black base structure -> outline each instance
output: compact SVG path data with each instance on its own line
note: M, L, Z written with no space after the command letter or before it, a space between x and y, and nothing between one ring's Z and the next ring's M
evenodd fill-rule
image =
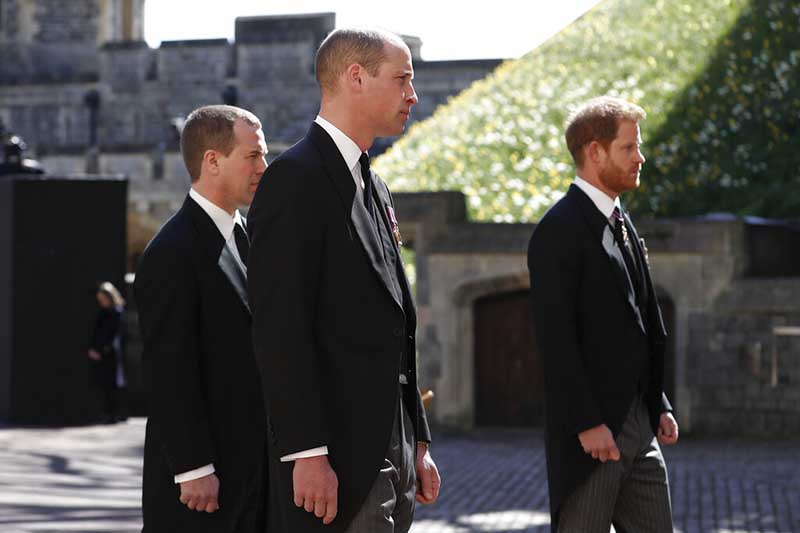
M110 281L123 291L126 265L126 234L127 180L120 177L86 177L64 178L31 174L0 175L0 421L22 424L70 425L93 422L100 417L103 405L101 394L91 383L87 352L97 309L95 294L99 282Z

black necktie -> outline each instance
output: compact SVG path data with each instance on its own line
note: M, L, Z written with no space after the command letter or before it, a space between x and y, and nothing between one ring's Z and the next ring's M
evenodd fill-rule
M372 200L373 185L370 172L370 164L369 155L365 152L360 155L359 160L362 178L364 183L364 198L363 198L365 207L374 221L374 203Z
M636 265L639 264L634 258L633 251L633 246L630 241L627 229L624 224L624 218L619 208L615 207L612 216L614 223L614 236L623 256L633 287L635 300L641 316L645 328L649 328L647 314L646 296L643 284L643 272L638 269ZM650 375L650 367L649 356L644 356L642 362L639 378L637 384L640 394L645 395L649 389Z
M624 224L624 218L619 208L615 207L612 216L614 223L613 231L616 242L621 252L630 277L637 303L642 293L641 279L641 275L636 266L632 251L632 246L629 240L627 229Z
M240 224L234 224L234 236L238 252L241 260L244 265L247 265L249 252L249 239L246 233Z

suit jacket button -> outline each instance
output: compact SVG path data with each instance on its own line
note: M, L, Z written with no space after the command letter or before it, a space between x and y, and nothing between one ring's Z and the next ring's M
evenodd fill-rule
M393 331L394 336L399 337L403 336L403 332L402 328L395 328Z

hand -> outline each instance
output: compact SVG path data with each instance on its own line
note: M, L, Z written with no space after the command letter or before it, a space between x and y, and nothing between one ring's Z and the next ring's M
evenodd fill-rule
M416 501L422 504L428 505L434 503L438 498L441 483L441 479L437 468L431 457L426 443L417 443L417 450L416 468L417 480L417 486Z
M98 361L102 360L101 359L101 354L97 351L93 349L89 349L88 352L88 357L93 360Z
M678 425L673 415L669 412L665 412L660 415L659 425L657 438L660 443L664 445L672 445L677 442L679 435Z
M212 513L219 509L218 499L219 485L219 481L216 475L212 473L206 476L186 482L180 483L181 494L179 500L191 510L202 512Z
M595 459L605 462L609 460L617 462L620 458L620 453L617 447L612 434L608 427L603 424L579 433L578 437L583 448L586 453L591 455Z
M294 502L297 507L303 507L307 512L312 513L317 517L322 519L323 524L328 525L333 521L337 514L338 496L338 478L329 463L326 455L297 459L294 466L293 473Z

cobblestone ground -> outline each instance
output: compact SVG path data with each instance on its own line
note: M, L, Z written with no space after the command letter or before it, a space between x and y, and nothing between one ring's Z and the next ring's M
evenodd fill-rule
M751 440L698 439L684 438L678 445L664 449L671 486L675 531L682 533L800 533L800 439L758 442ZM468 436L450 436L432 450L442 474L444 491L437 505L427 508L420 507L411 533L549 532L549 520L544 452L541 435L536 433L479 432Z
M59 429L0 428L0 533L130 532L141 531L140 484L144 419L134 419L122 425ZM775 441L683 439L678 446L665 450L671 483L676 531L683 533L800 533L800 439ZM468 435L440 435L432 450L445 482L440 500L432 507L419 507L413 533L549 532L545 466L541 436L535 432L482 431Z

